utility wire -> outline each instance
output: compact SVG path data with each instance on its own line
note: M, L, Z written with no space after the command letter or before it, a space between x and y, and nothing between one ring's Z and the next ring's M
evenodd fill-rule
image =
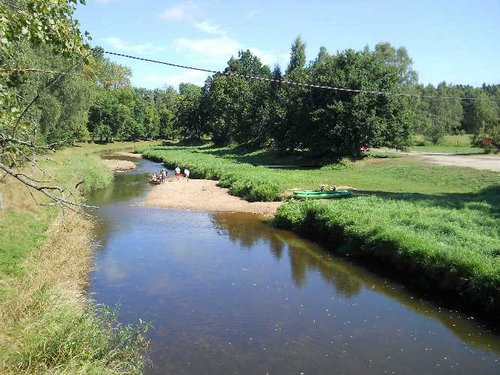
M109 51L104 51L105 54L158 64L184 69L209 73L225 75L231 77L238 77L275 83L293 85L301 87L313 88L337 91L369 94L385 96L390 96L409 97L431 99L463 100L480 101L497 101L497 99L491 99L468 97L439 96L421 95L406 93L400 93L368 90L354 89L330 86L296 82L284 79L282 80L259 76L241 74L236 72L224 72L178 64L157 60Z

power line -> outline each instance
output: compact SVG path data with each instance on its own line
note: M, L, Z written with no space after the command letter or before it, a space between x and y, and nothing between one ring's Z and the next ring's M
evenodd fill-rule
M238 77L275 83L293 85L303 87L354 93L363 93L384 96L388 96L409 97L431 99L461 100L482 101L498 101L495 99L489 99L469 97L437 96L412 94L408 93L399 93L369 90L353 89L347 88L313 84L306 83L302 83L284 79L282 80L259 76L241 74L236 72L224 72L178 64L136 56L108 51L104 51L105 54L158 64L195 71L199 71L207 73L220 74L232 77Z

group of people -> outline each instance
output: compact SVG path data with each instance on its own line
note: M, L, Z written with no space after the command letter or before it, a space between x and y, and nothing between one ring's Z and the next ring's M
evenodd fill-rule
M155 184L160 184L167 180L168 174L167 170L166 169L162 169L161 171L155 172L151 174L149 179L150 183ZM189 169L184 169L184 173L181 173L181 169L177 166L175 169L175 176L176 180L178 180L182 178L184 178L189 181L190 173Z
M150 177L149 181L154 184L159 184L163 182L167 179L168 174L166 169L165 169L160 170L160 171L152 173Z
M184 177L188 182L189 180L190 173L189 169L185 168L184 170L184 174L181 173L181 169L177 166L175 169L175 176L177 180Z

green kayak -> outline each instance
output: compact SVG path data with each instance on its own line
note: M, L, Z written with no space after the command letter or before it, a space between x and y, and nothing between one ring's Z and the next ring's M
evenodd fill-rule
M307 190L303 191L296 191L293 193L295 198L306 199L332 199L348 197L352 196L352 192L347 190L326 191L312 190Z

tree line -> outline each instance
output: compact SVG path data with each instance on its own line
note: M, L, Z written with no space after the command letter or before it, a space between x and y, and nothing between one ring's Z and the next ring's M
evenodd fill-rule
M268 147L284 151L302 150L317 155L332 153L344 155L358 155L361 145L404 148L410 145L412 134L423 134L428 141L437 143L447 134L473 133L476 145L486 140L490 146L500 145L500 85L485 85L478 87L441 83L436 86L419 84L417 74L412 67L412 61L405 48L395 48L388 43L377 44L373 50L366 47L361 52L350 49L331 54L323 46L314 60L306 63L306 44L299 37L292 43L289 63L284 72L278 65L271 69L248 50L239 52L238 56L230 58L224 71L210 76L202 87L183 82L177 91L171 87L153 90L133 88L129 85L106 90L90 110L88 127L90 134L102 141L115 138L128 139L182 138L196 141L207 136L217 145L239 144L252 148ZM376 95L369 93L319 89L281 83L282 80L360 90L412 95ZM244 75L268 78L275 82L243 78ZM467 100L453 99L449 97L468 98Z
M153 90L132 87L130 69L105 58L102 48L89 48L73 17L75 0L64 2L19 0L0 4L7 21L0 24L0 33L4 41L0 50L0 131L1 161L16 164L25 144L70 144L75 141L99 141L153 139L210 139L217 145L239 144L251 148L271 148L283 151L302 151L314 155L333 154L359 156L361 146L374 147L381 146L404 148L410 145L412 134L421 134L436 144L445 134L474 133L474 143L500 148L500 85L485 85L478 87L442 83L436 86L420 84L407 50L384 43L358 51L351 49L331 53L323 46L311 62L306 60L306 45L299 37L292 42L289 62L286 68L267 66L247 49L230 58L224 71L209 76L202 87L187 83L180 84L178 89L169 86ZM365 91L415 95L376 95L371 93L321 89L282 83L282 80ZM274 82L242 78L246 75L268 78ZM482 100L461 100L448 97L464 97Z

